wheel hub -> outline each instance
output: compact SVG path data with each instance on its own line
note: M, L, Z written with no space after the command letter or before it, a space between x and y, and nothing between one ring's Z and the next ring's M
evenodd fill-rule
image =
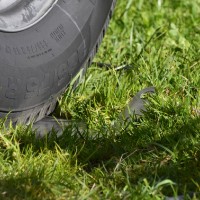
M32 26L41 20L53 7L57 2L59 0L0 0L0 31L9 32L16 32L24 30L31 27Z

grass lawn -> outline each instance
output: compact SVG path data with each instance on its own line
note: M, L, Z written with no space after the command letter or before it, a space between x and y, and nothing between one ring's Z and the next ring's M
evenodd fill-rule
M115 12L105 39L94 62L103 62L113 65L108 69L104 67L100 68L94 64L89 68L88 72L76 90L68 89L60 101L60 105L57 111L61 116L70 119L74 119L75 123L65 129L62 136L58 138L53 134L40 140L35 139L30 127L5 128L3 119L0 123L0 199L6 200L11 199L19 200L26 199L46 199L51 200L82 199L163 199L167 196L185 195L188 200L190 192L197 192L191 199L199 199L200 185L200 0L118 0ZM133 116L131 120L127 122L120 121L118 115L129 101L139 90L152 85L156 87L156 94L148 97L150 103L144 116L139 119ZM80 131L77 124L81 121L87 124L87 129ZM125 68L125 64L130 66Z

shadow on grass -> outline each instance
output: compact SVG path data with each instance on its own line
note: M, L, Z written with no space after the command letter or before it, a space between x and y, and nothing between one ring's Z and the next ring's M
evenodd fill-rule
M19 141L22 154L28 149L32 149L34 156L45 150L54 151L56 150L57 145L63 150L68 152L75 157L78 162L88 173L92 173L98 167L106 171L106 173L113 173L118 165L123 161L123 165L120 166L119 170L124 176L126 180L127 176L133 188L137 183L146 178L151 184L153 184L162 180L169 179L176 183L178 193L182 193L189 191L199 192L200 174L200 154L199 131L199 118L191 118L185 123L176 125L176 129L170 126L168 130L164 130L165 119L161 120L159 126L157 121L149 114L146 120L139 122L130 122L119 130L114 127L107 127L102 124L103 129L98 131L100 133L94 137L88 137L88 129L81 133L74 131L77 127L74 126L66 128L62 136L58 137L53 133L41 139L36 139L34 134L27 135L27 130L24 131L24 134L17 134L16 138ZM34 197L35 192L45 193L49 193L49 188L39 181L40 179L33 174L33 176L26 177L26 174L18 179L10 177L0 180L0 195L11 199L16 196L22 199L26 197L26 195ZM162 191L167 195L173 195L173 191L166 186ZM121 183L119 187L123 184L127 184L127 180ZM27 188L26 185L32 185L31 188ZM156 135L159 131L160 135ZM72 135L72 129L74 133Z
M17 199L21 200L22 199L29 199L38 200L39 196L41 198L39 199L44 199L45 196L48 196L48 199L54 199L54 196L49 187L50 186L45 185L45 183L41 181L40 180L34 173L32 177L31 176L27 176L22 174L21 173L19 178L13 177L14 178L11 177L0 180L0 198L3 200Z

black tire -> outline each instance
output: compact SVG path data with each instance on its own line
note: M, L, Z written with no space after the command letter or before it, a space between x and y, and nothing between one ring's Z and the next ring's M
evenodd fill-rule
M9 117L16 123L20 122L26 124L39 120L48 115L54 110L57 99L68 85L73 77L83 68L87 67L91 62L101 42L113 11L116 0L59 0L53 8L43 19L33 26L25 30L11 33L9 32L0 32L0 117L4 117L9 113Z

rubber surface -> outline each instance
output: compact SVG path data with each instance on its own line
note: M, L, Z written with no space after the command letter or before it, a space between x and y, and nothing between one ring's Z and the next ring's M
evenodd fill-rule
M155 93L155 87L152 86L144 89L140 91L136 94L135 95L126 107L124 111L122 112L120 117L124 120L130 119L131 114L132 115L135 115L137 117L144 115L143 114L146 110L146 104L148 104L148 101L144 98L142 97L146 94L151 94Z
M53 111L55 107L57 99L66 88L72 79L81 69L85 69L91 62L101 42L104 35L114 8L116 0L59 0L48 15L38 23L32 27L23 31L14 33L0 32L0 117L4 117L10 112L9 117L16 123L20 122L25 124L42 119Z

